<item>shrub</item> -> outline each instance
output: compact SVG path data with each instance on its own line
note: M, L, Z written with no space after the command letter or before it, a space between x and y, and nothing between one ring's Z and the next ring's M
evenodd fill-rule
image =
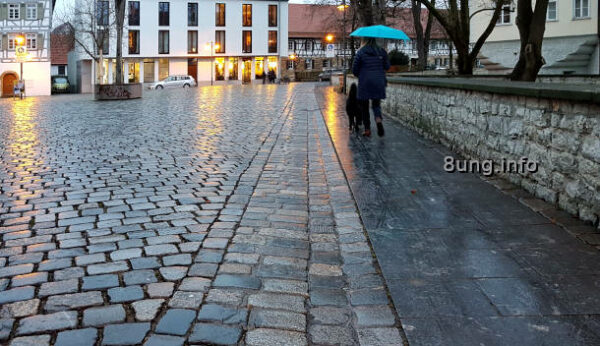
M404 66L409 64L409 56L406 54L400 51L397 50L393 50L389 53L389 57L391 65L400 65Z

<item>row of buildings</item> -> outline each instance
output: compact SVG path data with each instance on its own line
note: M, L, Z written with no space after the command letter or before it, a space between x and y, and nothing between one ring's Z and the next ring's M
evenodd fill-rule
M218 83L251 83L273 70L278 77L294 78L304 73L315 73L324 69L346 67L358 43L347 38L352 26L348 7L299 4L289 4L287 0L211 0L207 1L181 0L127 0L123 50L125 83L151 83L172 75L193 75L200 83L213 79ZM75 0L80 11L88 6L91 30L85 29L69 40L69 35L59 28L51 35L53 9L57 0L1 0L0 5L0 78L3 96L11 95L14 82L23 77L29 95L50 95L50 76L67 74L72 86L79 92L91 92L95 83L110 83L114 81L116 40L113 21L112 0ZM598 74L600 61L599 47L598 2L590 0L550 0L543 53L547 63L541 73ZM494 30L481 51L480 66L486 72L507 72L516 62L519 50L519 36L515 23L516 13L513 5L506 5ZM452 47L442 27L434 22L431 38L429 66L443 70L452 64ZM409 8L390 9L388 25L401 29L411 38L415 38L413 18ZM471 40L475 41L490 19L491 11L481 11L472 19ZM416 61L417 51L410 42L391 42L387 50L400 50ZM24 38L25 56L16 49L18 36ZM422 18L424 25L428 12L423 8ZM84 18L86 13L82 12L77 18Z

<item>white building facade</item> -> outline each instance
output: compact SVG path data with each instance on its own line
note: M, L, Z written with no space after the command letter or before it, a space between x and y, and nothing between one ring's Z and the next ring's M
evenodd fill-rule
M279 76L281 71L282 57L287 57L287 31L288 1L256 0L218 0L204 1L174 0L168 1L144 0L140 1L127 1L123 45L125 83L150 83L161 80L170 75L192 75L200 84L213 80L217 83L233 82L250 83L272 70ZM77 74L81 92L91 92L98 66L78 48L77 65L71 67ZM109 53L103 59L103 70L101 84L114 82L116 42L116 37L110 36L107 44ZM105 6L112 6L112 2L107 1Z
M22 0L18 1L0 1L0 83L2 87L1 94L3 98L13 96L13 86L16 81L23 79L25 83L26 95L32 96L41 95L50 95L51 89L50 71L51 67L50 56L50 39L52 8L51 0ZM21 37L24 41L23 43L26 49L26 54L19 60L17 54L18 41Z
M600 55L599 51L598 0L549 0L542 53L546 63L539 72L543 74L599 74ZM483 64L486 69L509 70L513 68L518 59L520 44L518 29L515 23L517 14L516 7L513 3L504 7L502 14L493 31L482 48L480 55ZM491 11L484 11L475 15L471 22L471 42L475 42L491 19ZM472 12L478 9L473 7Z

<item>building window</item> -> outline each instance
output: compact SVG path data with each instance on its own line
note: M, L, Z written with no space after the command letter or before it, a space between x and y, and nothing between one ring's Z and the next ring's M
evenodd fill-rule
M287 63L287 69L289 70L293 70L294 68L295 63L294 62L293 60L288 60Z
M159 2L159 26L169 26L169 3L167 2Z
M159 30L159 36L158 43L159 47L158 48L159 54L168 54L169 52L169 31L164 30L166 31L161 30L160 32Z
M140 2L138 1L129 1L129 5L128 20L130 26L139 26L140 24Z
M557 1L555 0L551 0L548 2L547 13L547 21L556 21L557 19Z
M223 30L217 30L215 33L215 45L216 43L215 49L215 53L225 53L225 42L226 44L225 37L225 31Z
M11 20L19 20L20 18L20 4L8 4L8 19Z
M295 51L295 42L293 40L289 40L288 43L288 50L293 51Z
M66 66L62 65L61 65L59 66L58 67L58 74L61 75L66 75Z
M188 31L188 53L197 53L198 51L198 32L196 31Z
M497 24L510 24L511 14L511 9L510 5L504 5L501 10L500 16L498 19Z
M129 54L139 54L139 50L140 46L139 37L140 33L139 30L129 30L128 41L128 48Z
M12 34L11 34L9 35L8 36L8 40L7 45L8 50L15 50L16 44L16 35Z
M98 1L97 4L97 24L103 26L105 26L109 24L109 1Z
M330 67L329 64L329 60L326 59L322 61L322 66L323 68L327 68Z
M198 24L198 3L188 3L188 26L197 26Z
M252 51L252 31L244 31L242 32L243 40L242 38L243 43L242 52L245 53L251 53Z
M216 3L215 6L216 15L215 16L215 26L225 26L226 21L225 20L225 3Z
M99 51L102 50L102 54L109 54L109 35L110 37L109 29L105 28L101 28L97 30L97 38L98 44L99 46L97 48Z
M35 3L28 3L26 6L26 19L29 20L37 20L38 18L37 8L37 4Z
M243 4L242 13L243 11L243 26L252 26L252 5L250 4Z
M225 80L225 58L216 58L215 61L215 80L219 81L221 80Z
M276 27L277 25L278 20L277 19L277 5L269 5L268 10L268 23L269 27Z
M578 19L583 18L588 18L589 16L589 0L574 0L574 18Z
M278 44L277 41L277 31L269 31L268 36L268 53L277 53Z

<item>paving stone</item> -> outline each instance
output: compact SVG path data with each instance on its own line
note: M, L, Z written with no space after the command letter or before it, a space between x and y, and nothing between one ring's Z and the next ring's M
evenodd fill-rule
M203 298L203 293L199 292L180 291L176 291L169 301L168 305L172 308L184 308L197 309L201 305Z
M312 342L316 344L325 344L348 345L356 345L356 342L353 338L353 333L351 329L347 327L343 326L314 325L313 325L309 327L308 333ZM381 344L375 343L369 345L379 345ZM397 345L401 345L401 343Z
M257 328L263 327L268 328L294 330L302 332L306 331L306 316L302 314L287 311L267 310L253 310L250 315L250 325Z
M50 345L50 335L45 334L47 335L24 336L15 338L11 341L10 346L39 346Z
M176 246L171 244L164 244L160 245L154 245L146 246L144 249L146 255L149 256L156 256L168 254L175 254L179 252Z
M325 305L336 306L346 306L347 304L346 292L341 289L326 289L316 288L309 291L310 297L310 301L313 306L321 306Z
M310 309L310 315L314 322L318 324L335 325L343 325L347 323L350 317L349 309L345 308L341 308L325 306L323 307L314 307Z
M82 282L82 290L92 290L104 288L115 287L119 286L119 280L117 274L107 274L103 275L99 275L89 276L83 277Z
M259 289L261 285L261 279L251 276L238 275L224 274L218 274L213 283L213 287L231 287L251 289Z
M86 270L89 275L103 274L124 271L128 270L128 266L126 262L122 261L117 262L110 262L106 263L94 264L87 266Z
M127 248L129 249L118 250L111 252L110 257L113 261L118 261L128 259L136 258L141 256L142 254L142 249L140 248Z
M79 279L71 279L69 280L58 281L52 282L48 282L41 285L38 295L43 297L44 296L54 295L68 293L73 293L78 291Z
M40 299L30 299L32 300L21 301L13 303L7 304L3 304L0 310L0 318L4 319L11 318L15 318L28 316L36 314L40 303Z
M247 315L247 310L243 309L239 309L227 307L221 305L213 304L203 304L198 315L198 320L203 321L216 321L228 324L241 324L245 323Z
M220 289L210 289L206 298L206 302L217 303L221 303L230 305L241 306L245 294L242 290Z
M33 271L34 265L32 264L19 264L21 265L17 265L0 268L0 278L6 277L10 277L21 274L25 274L30 273Z
M309 345L308 344L305 334L300 332L263 328L259 328L247 332L245 340L247 345L251 346L274 345L299 346Z
M188 275L193 276L214 277L218 268L218 264L214 263L197 263L193 265L192 265L189 270Z
M222 261L223 257L223 250L205 249L201 249L196 257L195 261L200 262L204 262L219 263Z
M150 323L146 322L141 323L128 323L108 325L104 328L102 345L125 345L141 343L150 329Z
M168 335L152 334L147 340L144 344L144 346L183 346L184 342L185 342L185 338Z
M50 331L71 328L75 328L77 324L77 312L73 311L63 311L45 315L37 315L21 319L17 331L17 335L30 334L46 331Z
M0 318L0 340L4 340L8 339L12 330L15 320L16 319L8 318Z
M270 309L276 309L287 310L297 312L305 312L304 302L304 298L298 296L292 295L269 293L260 293L256 294L253 294L248 297L248 305L251 307L256 307Z
M359 327L380 327L393 326L395 323L395 317L393 313L389 307L385 305L379 306L359 306L353 309L356 316L356 325Z
M360 345L400 345L404 343L397 328L365 328L363 329L358 329L357 332Z
M386 293L383 289L380 288L370 289L363 289L350 291L350 300L352 305L367 305L388 304L388 299Z
M11 287L23 286L30 285L34 285L46 282L48 279L48 272L35 272L37 273L32 273L14 276L11 280Z
M197 323L194 328L188 340L191 342L197 342L222 345L232 345L236 344L240 338L242 331L240 327L218 325L205 323Z
M173 291L174 287L174 283L170 282L162 282L158 283L152 283L147 285L146 290L148 294L151 298L160 297L170 297ZM188 279L184 279L184 281L186 280Z
M155 331L162 334L180 335L182 336L186 334L196 316L196 312L192 310L178 309L169 309L166 313L160 320L157 325Z
M224 263L220 265L219 269L219 273L241 274L251 274L252 268L250 265L241 264L233 263Z
M167 266L182 265L187 265L191 264L192 260L192 259L190 254L178 254L180 255L175 255L167 256L163 257L162 262L163 260L163 265Z
M112 303L123 302L127 302L131 301L140 300L144 298L144 292L140 286L134 285L136 286L118 287L112 288L108 290L108 295Z
M58 333L56 341L55 346L95 346L98 335L97 329L93 328L84 328L86 329L69 330Z
M74 309L91 306L100 305L104 303L101 293L98 291L92 291L92 292L68 294L65 295L51 296L47 299L44 309L49 312L69 310L70 309Z
M339 276L343 275L342 270L340 266L326 264L316 263L312 263L309 270L309 274L313 275L330 276Z
M263 279L263 290L271 292L282 293L286 293L307 295L308 289L308 283L300 281L294 280L272 279Z
M146 300L142 300L134 302L131 305L135 312L136 319L140 321L151 321L156 315L159 309L164 301L164 299L150 299Z
M158 270L163 278L168 281L174 281L178 280L182 278L186 275L188 268L185 266L173 266L169 267L162 267Z
M123 280L127 286L141 284L145 284L152 283L157 281L154 271L150 270L136 270L123 273Z
M18 301L22 301L32 299L34 296L34 292L35 288L32 286L22 286L24 287L19 287L8 290L0 291L0 304L4 304Z
M70 267L72 268L67 268L55 271L53 272L54 280L55 280L61 281L59 280L64 280L83 277L85 273L84 269L80 267Z
M161 266L157 258L155 257L145 257L143 258L134 258L130 260L133 269L137 270L138 269L149 269L158 268Z
M228 262L246 264L257 264L260 256L257 254L253 254L231 253L227 253L225 256L225 260Z
M125 319L125 311L122 305L111 305L107 306L90 308L86 309L83 313L83 326L102 326L106 324L119 322L123 322Z

